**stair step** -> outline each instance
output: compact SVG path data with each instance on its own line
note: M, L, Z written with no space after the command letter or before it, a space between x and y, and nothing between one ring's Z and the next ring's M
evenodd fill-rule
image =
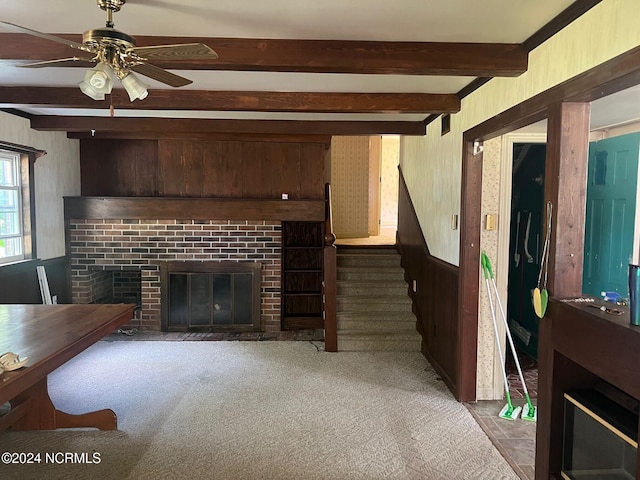
M391 335L380 333L367 333L367 334L347 332L338 332L338 347L340 351L420 351L421 345L421 337L417 332L411 333L403 333Z
M339 281L337 285L337 291L338 295L390 295L407 296L407 284L403 282L369 281Z
M352 279L368 279L366 278L375 279L398 279L404 281L404 270L402 267L398 266L393 267L389 266L383 268L366 266L342 266L337 269L338 275L338 279L343 279L347 280Z
M391 267L400 267L401 263L401 257L397 254L383 254L373 255L367 254L349 255L337 253L337 264L338 268L345 266L380 267L380 268Z
M367 312L338 312L337 319L338 331L346 331L380 332L382 331L391 332L408 330L407 331L415 330L416 320L414 315L409 312L386 312L373 315Z
M398 254L396 247L350 247L338 246L337 251L338 255L343 254L358 255L363 254L368 255L375 254L373 255L388 254Z
M337 324L338 330L338 351L420 351L422 339L416 328L416 318L412 311L412 303L404 276L404 270L401 265L401 256L393 248L339 248L337 256L338 268Z
M348 311L363 311L374 312L397 311L401 312L406 311L412 312L411 300L407 295L403 296L365 296L337 295L337 312Z
M415 322L415 315L410 311L399 311L395 312L391 311L371 312L350 311L337 312L338 319L341 319L351 321L367 321L372 323L379 322L384 322L388 321L393 322Z

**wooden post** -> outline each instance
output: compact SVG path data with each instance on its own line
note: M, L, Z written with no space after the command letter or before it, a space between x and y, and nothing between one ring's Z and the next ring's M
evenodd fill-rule
M582 282L588 152L590 105L586 103L560 103L549 107L545 176L544 213L548 201L552 203L553 215L549 257L548 290L551 295L561 298L578 297L582 292ZM562 397L557 394L554 384L559 377L554 377L563 367L555 353L553 334L554 308L550 308L540 323L539 361L538 425L536 435L535 477L539 480L550 478L550 474L557 474L561 467L563 417L562 413Z
M552 202L553 216L550 247L548 287L550 295L561 298L576 297L582 295L582 282L584 247L588 150L589 137L590 103L558 103L549 108L544 200L546 209L547 202Z
M337 337L337 252L334 244L336 237L332 230L331 190L329 182L325 186L325 194L326 210L325 231L323 255L323 316L325 335L325 351L330 352L338 352Z

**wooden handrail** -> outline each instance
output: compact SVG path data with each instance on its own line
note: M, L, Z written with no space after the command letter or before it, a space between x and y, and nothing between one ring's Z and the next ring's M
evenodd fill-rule
M325 246L330 246L335 243L336 237L333 231L332 210L331 187L330 183L326 183L325 188Z
M325 228L323 258L323 313L325 336L325 351L330 352L338 352L337 339L337 251L335 245L336 236L333 232L332 219L331 194L331 188L329 183L325 183Z

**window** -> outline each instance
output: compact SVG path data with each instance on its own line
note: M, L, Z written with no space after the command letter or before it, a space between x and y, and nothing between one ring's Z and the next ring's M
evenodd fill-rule
M0 265L18 261L37 258L36 249L34 167L36 159L46 155L46 151L7 142L0 140Z
M46 154L44 151L0 141L0 265L26 259L36 258L35 239L35 205L33 180L34 176L34 164L37 158Z
M0 150L0 264L25 258L24 257L22 200L20 166L20 154L8 151Z

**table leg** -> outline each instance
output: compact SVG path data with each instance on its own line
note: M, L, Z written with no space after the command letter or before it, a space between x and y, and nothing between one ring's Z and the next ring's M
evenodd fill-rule
M11 430L53 430L59 428L68 428L91 427L103 430L117 430L117 416L110 408L82 414L70 414L57 410L51 400L48 393L47 379L46 377L10 401L13 410L22 410L15 420L11 425ZM18 409L19 406L26 406L26 412L23 408ZM11 412L6 415L10 416Z

